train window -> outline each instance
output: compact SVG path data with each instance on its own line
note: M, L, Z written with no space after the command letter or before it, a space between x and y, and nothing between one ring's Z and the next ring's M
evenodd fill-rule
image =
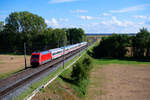
M39 55L32 55L32 58L39 58Z
M61 53L63 51L59 51L55 53L52 54L55 55Z

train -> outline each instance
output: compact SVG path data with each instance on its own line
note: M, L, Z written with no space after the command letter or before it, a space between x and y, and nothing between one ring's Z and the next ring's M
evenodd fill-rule
M62 47L58 48L56 48L44 51L38 52L33 52L31 56L30 63L32 66L38 66L44 64L53 60L54 59L56 59L71 52L83 47L87 45L87 42L83 42L75 44Z

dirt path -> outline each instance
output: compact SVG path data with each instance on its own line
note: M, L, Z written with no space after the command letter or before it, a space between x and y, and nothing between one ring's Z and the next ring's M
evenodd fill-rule
M91 82L88 89L88 94L86 98L86 100L150 100L150 67L148 67L149 65L126 65L113 64L109 65L103 65L102 68L98 67L94 68L91 75Z

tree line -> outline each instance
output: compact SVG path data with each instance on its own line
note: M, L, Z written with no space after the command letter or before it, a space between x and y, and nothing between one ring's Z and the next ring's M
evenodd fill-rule
M68 28L58 29L60 28L52 29L52 28L47 26L44 19L42 17L35 14L30 13L30 12L25 11L23 12L14 12L9 15L5 20L5 25L4 22L0 22L0 45L1 43L0 53L9 52L23 52L23 44L26 43L27 45L27 51L30 52L44 50L59 47L66 45L73 44L81 42L85 40L85 34L83 29L79 28Z
M131 57L143 59L144 58L149 58L150 56L150 33L146 28L142 28L136 35L132 36L127 35L123 34L122 35L120 34L114 34L108 37L103 37L99 44L93 49L93 53L90 52L89 55L90 53L93 57L100 58L104 57L119 58L123 58L127 56L129 57L129 56ZM127 55L127 53L130 53L130 55Z

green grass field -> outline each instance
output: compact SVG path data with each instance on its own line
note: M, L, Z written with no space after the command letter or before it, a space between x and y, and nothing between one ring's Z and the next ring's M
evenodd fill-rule
M145 62L132 60L127 60L113 59L94 59L93 57L93 63L98 65L101 64L150 64L150 62Z

